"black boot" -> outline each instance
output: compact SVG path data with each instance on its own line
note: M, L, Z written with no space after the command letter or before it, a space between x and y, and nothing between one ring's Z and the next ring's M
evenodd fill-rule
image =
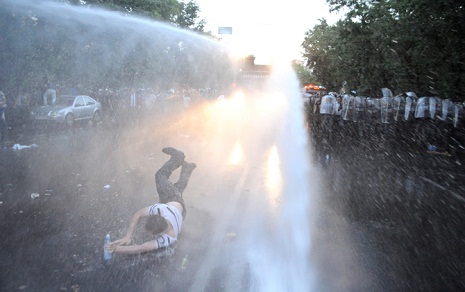
M173 185L178 189L181 194L181 198L186 187L193 170L197 167L195 163L189 163L185 161L183 161L180 176L178 182L174 183Z
M166 147L162 149L162 152L169 155L181 158L181 160L183 160L185 156L183 152L176 149L172 147Z
M196 168L196 164L194 163L189 163L185 161L184 161L182 165L183 169L184 169L188 172L190 173L191 172Z

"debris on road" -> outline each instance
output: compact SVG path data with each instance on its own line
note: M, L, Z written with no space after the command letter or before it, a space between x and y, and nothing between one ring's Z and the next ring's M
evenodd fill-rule
M184 270L185 268L185 266L187 262L187 254L183 259L181 265L181 269Z
M12 147L13 150L17 150L28 149L37 147L39 146L35 144L27 145L14 144Z

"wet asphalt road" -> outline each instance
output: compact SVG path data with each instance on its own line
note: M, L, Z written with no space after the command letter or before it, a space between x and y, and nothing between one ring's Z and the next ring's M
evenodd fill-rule
M330 162L324 159L325 149L308 145L311 164L309 175L312 211L308 216L310 253L304 254L309 265L305 281L293 283L292 262L299 260L274 241L278 237L292 238L287 232L276 234L281 206L288 200L267 189L266 155L273 146L273 128L260 139L261 143L250 143L256 138L244 135L242 125L233 128L227 123L220 125L206 121L194 123L207 116L192 116L160 119L119 129L104 126L75 128L48 135L35 135L24 142L36 143L38 147L16 151L10 149L1 151L1 218L0 289L6 291L75 291L258 291L265 281L273 282L273 277L259 276L273 272L251 260L262 244L271 243L265 250L273 250L264 258L273 258L272 265L289 280L289 291L459 291L464 288L463 215L463 173L454 158L422 153L412 156L407 152L386 148L367 157L346 144L332 150ZM110 233L113 239L123 236L133 211L157 201L153 175L167 157L159 151L166 146L178 147L186 153L186 160L198 163L185 194L188 213L179 242L174 248L155 253L135 256L115 256L112 263L105 265L102 259L102 245L105 234ZM140 243L148 239L141 227L135 235L135 241ZM39 198L31 199L31 193L39 193Z

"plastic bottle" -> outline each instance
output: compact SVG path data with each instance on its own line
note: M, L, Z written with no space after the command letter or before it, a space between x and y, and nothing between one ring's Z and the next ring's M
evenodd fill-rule
M112 259L112 254L108 251L106 249L107 244L111 241L110 236L108 233L105 238L103 249L104 253L104 260L107 261Z

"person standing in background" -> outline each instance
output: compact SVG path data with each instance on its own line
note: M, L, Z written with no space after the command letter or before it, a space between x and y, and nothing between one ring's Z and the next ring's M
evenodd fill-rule
M1 91L0 92L0 133L1 137L0 141L2 145L2 148L6 146L5 144L8 140L8 126L6 118L6 98L5 94Z

